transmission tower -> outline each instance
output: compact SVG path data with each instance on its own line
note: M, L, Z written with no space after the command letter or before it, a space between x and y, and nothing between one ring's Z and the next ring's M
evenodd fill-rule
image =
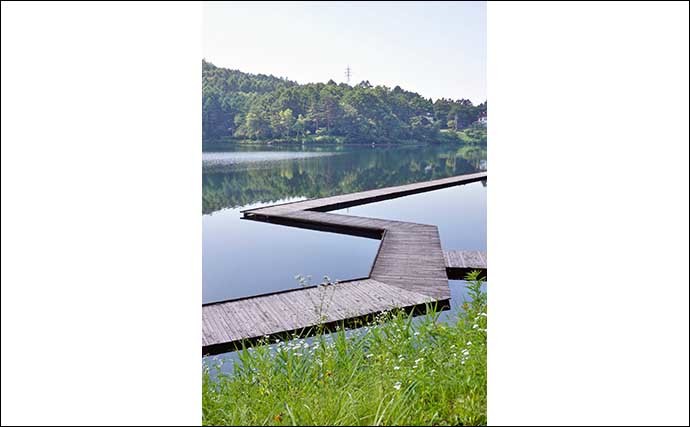
M351 69L349 65L346 67L345 74L346 80L348 85L350 84L351 74Z

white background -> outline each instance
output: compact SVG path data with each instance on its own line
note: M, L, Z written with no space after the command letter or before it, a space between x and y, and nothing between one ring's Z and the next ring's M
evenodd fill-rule
M489 362L489 423L495 425L688 424L688 3L543 4L489 3L488 25L489 159L490 171L488 249L491 255ZM201 181L200 177L201 97L200 72L201 6L196 4L25 4L2 2L2 424L200 424Z

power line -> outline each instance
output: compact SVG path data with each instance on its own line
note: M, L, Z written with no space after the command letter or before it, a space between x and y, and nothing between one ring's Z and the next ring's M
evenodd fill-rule
M350 84L351 74L351 69L349 65L346 67L345 74L346 80L348 85Z

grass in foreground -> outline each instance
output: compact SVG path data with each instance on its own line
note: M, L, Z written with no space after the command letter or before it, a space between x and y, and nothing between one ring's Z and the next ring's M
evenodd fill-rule
M477 274L471 274L467 282L470 298L453 323L438 322L438 315L432 313L414 319L402 313L388 313L379 317L375 324L347 336L342 330L330 335L320 334L310 340L298 340L241 351L231 374L211 375L211 367L203 366L203 425L486 425L486 297Z

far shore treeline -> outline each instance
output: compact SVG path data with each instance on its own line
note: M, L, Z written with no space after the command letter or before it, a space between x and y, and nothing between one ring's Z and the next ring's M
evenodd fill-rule
M372 86L367 80L353 86L334 82L301 84L285 79L263 74L250 74L218 67L203 59L202 64L203 100L202 117L203 142L257 142L390 143L419 142L430 143L455 142L482 146L486 145L486 101L476 106L469 100L438 99L434 101L398 87Z

